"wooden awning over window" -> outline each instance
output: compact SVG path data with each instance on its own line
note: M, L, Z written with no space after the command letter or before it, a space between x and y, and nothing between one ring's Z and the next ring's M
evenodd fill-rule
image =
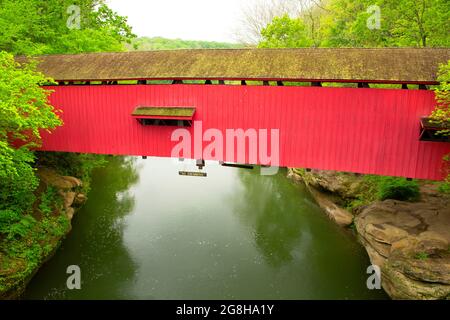
M450 137L446 134L442 134L450 129L450 122L446 123L433 121L430 117L422 117L420 124L421 124L420 139L421 141L444 142L450 142Z
M133 111L132 116L138 119L151 119L174 120L187 120L191 121L195 113L195 107L159 107L139 106Z

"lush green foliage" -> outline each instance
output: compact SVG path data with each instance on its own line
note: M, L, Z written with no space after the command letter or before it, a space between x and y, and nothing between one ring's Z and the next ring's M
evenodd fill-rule
M259 44L259 47L264 48L289 48L308 47L312 45L312 40L308 36L306 26L301 18L290 18L287 14L281 17L275 17L271 23L261 31L262 40Z
M424 252L419 252L414 255L414 257L415 259L420 260L427 260L429 257L428 253Z
M323 26L324 36L324 46L359 46L363 47L384 46L448 46L450 42L447 25L450 18L447 0L375 0L331 0L327 7L332 12L325 17ZM380 28L371 29L367 27L367 20L376 13L367 9L376 4L380 9Z
M51 130L62 123L54 112L54 108L47 101L49 92L41 88L40 85L50 81L41 74L35 71L33 64L20 65L15 62L12 55L5 52L0 52L0 182L0 210L12 210L18 212L28 211L34 200L33 192L38 183L31 165L34 161L34 154L28 149L40 144L40 129Z
M439 124L447 128L450 124L450 59L447 64L440 66L440 70L438 78L440 84L435 90L435 94L437 102L437 106L431 115L432 121ZM448 136L450 133L450 129L444 129L440 131L440 134Z
M6 271L7 276L0 276L0 297L8 291L20 288L24 283L24 279L27 279L50 253L58 247L61 237L66 234L70 227L69 219L63 213L62 215L45 217L38 222L33 217L28 215L21 218L20 222L10 225L7 235L0 243L0 270Z
M9 227L13 224L18 223L21 219L21 214L17 212L12 210L7 209L5 210L0 210L0 233L9 233Z
M53 211L55 207L61 207L62 205L62 198L58 195L57 190L54 186L48 186L46 191L41 194L41 200L39 205L39 209L45 216L49 216Z
M450 20L449 0L330 0L323 1L324 5L317 5L321 1L314 2L309 10L301 11L298 17L292 18L285 16L276 18L261 32L262 40L259 46L270 47L288 47L292 46L301 47L319 46L324 47L381 47L414 46L421 47L430 46L437 47L441 46L448 47L450 43L450 34L448 30L448 24ZM373 23L379 12L379 26Z
M228 43L205 41L186 40L176 39L168 39L160 37L149 38L147 37L142 37L131 40L131 44L126 46L131 50L137 50L141 51L150 50L177 49L219 49L240 48L242 45Z
M413 201L418 199L419 195L419 187L416 181L409 181L405 178L383 177L378 177L378 191L377 195L380 200L393 199L398 200L409 201Z
M431 115L433 122L446 129L441 130L437 133L446 136L450 135L450 66L450 61L448 61L446 65L441 65L438 80L440 81L440 85L435 89L435 93L437 104L434 110ZM450 193L450 154L447 154L444 158L444 167L447 171L447 174L445 180L440 187L440 191L444 193Z
M0 0L0 49L16 54L76 53L81 52L108 51L119 51L124 50L124 42L130 41L134 36L124 17L118 15L105 5L103 0L23 0L19 1L13 0ZM71 5L77 5L80 9L80 27L68 27L68 22L72 22L75 12L70 10Z
M0 138L2 141L18 139L26 142L26 146L34 146L40 139L40 129L52 129L61 124L61 122L55 114L52 106L48 104L47 99L50 91L42 89L41 85L52 81L42 74L35 71L35 63L21 65L15 62L11 54L4 52L0 52Z
M369 204L377 200L384 200L391 199L405 201L415 201L419 199L420 193L420 189L417 181L414 180L410 181L404 178L379 176L373 175L366 175L355 192L353 199L345 199L347 200L343 205L352 212L355 209Z

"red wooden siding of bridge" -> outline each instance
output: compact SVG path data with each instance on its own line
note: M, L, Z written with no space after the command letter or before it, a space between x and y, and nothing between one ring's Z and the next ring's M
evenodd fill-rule
M63 111L61 116L65 124L50 134L43 134L43 150L105 154L151 156L169 157L175 143L170 138L174 127L141 126L131 115L136 106L192 106L196 108L194 120L203 120L203 130L214 128L222 130L225 136L225 129L280 129L280 166L310 168L427 179L442 179L442 157L450 151L450 143L419 142L419 118L429 114L434 105L434 92L415 90L254 86L186 85L88 85L50 87L55 90L50 99L52 104ZM230 162L235 159L222 159Z

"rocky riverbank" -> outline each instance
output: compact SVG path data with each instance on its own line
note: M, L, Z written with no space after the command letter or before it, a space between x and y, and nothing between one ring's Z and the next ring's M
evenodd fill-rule
M42 265L52 257L64 238L71 231L71 221L77 208L87 200L83 190L83 184L79 179L69 176L63 176L51 169L42 167L38 169L37 174L40 179L40 185L36 192L36 201L30 221L31 227L23 237L6 237L0 238L0 299L14 299L20 297L27 284ZM52 194L51 198L46 198L46 194Z
M381 267L383 289L394 299L450 299L450 197L437 191L436 185L429 183L420 183L420 198L416 201L412 202L393 200L377 201L368 196L362 197L361 190L370 188L362 175L313 170L308 173L304 170L290 169L289 176L295 180L300 180L306 183L317 202L325 211L332 220L344 227L354 227L359 240L366 249L372 263Z

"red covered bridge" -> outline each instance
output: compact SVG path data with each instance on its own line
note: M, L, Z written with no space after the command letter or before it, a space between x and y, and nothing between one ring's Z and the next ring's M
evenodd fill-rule
M63 125L50 134L44 134L42 150L105 154L169 157L177 142L171 141L172 132L180 126L194 133L193 121L202 121L202 132L214 128L225 133L226 129L279 129L279 166L310 168L426 179L441 179L444 172L442 157L450 151L450 144L432 133L435 129L420 118L429 115L435 104L433 91L427 90L427 86L436 84L436 75L439 64L450 59L450 49L245 49L241 50L188 50L41 56L39 67L42 72L56 80L59 85L52 86L51 103L62 112ZM226 153L209 156L212 160L237 161ZM265 164L261 158L253 159L247 153L244 163ZM379 84L391 84L392 88L376 88ZM192 158L198 158L192 142Z

